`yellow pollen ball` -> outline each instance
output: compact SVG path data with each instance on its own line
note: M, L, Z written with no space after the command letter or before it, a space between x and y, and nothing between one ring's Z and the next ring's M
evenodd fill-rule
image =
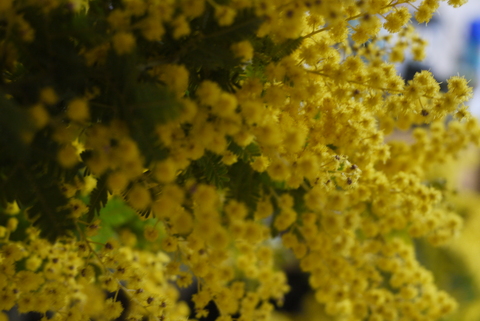
M250 164L253 169L258 172L264 172L268 167L270 163L270 162L266 156L257 156L259 157L255 157L253 162L251 163Z
M227 26L231 25L234 21L236 15L236 11L229 7L220 5L215 8L215 16L219 25L222 26Z
M67 111L67 117L72 120L75 121L81 122L86 121L89 117L89 109L87 101L83 99L79 98L73 100L68 104Z
M246 40L245 41L239 42L234 44L230 47L235 56L235 57L239 58L243 61L247 61L252 59L253 58L254 50L250 42Z
M147 240L151 242L152 242L156 241L159 235L159 232L155 227L148 225L144 227L144 235Z
M138 210L144 210L150 205L152 201L150 193L146 188L138 184L135 184L128 192L127 196L127 200L130 205L134 208Z
M130 33L126 32L119 32L114 35L112 39L114 49L118 55L123 55L132 52L136 44L136 41L134 35Z
M107 179L107 185L109 190L114 194L118 194L120 193L126 188L129 181L127 177L124 173L120 172L117 171L110 174L109 175Z
M276 159L278 160L273 161L271 165L268 167L267 171L272 180L277 181L282 181L286 180L290 177L291 173L291 171L289 166L284 160Z
M48 113L43 105L39 104L38 104L29 109L29 111L30 115L33 120L33 122L38 129L40 129L44 127L48 124L50 118Z
M40 93L40 100L44 103L48 105L53 105L57 103L59 99L58 96L55 91L52 87L46 87L42 89Z
M60 149L57 155L57 160L61 166L67 168L71 168L76 165L79 161L79 157L77 151L75 147L71 145L66 145Z
M0 2L0 12L5 11L11 8L13 1L14 0L3 0L1 1Z
M174 181L176 176L176 166L174 160L170 158L167 159L162 161L156 164L154 171L154 176L159 182L164 183L168 183Z
M214 82L207 80L201 83L196 92L196 94L201 102L206 105L214 105L218 100L220 96L221 92L221 90L218 84Z

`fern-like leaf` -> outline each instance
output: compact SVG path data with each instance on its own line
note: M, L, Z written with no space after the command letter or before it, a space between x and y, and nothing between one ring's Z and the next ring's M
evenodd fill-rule
M104 208L107 203L108 199L108 194L109 192L107 186L107 174L103 174L97 182L97 186L93 189L90 195L89 210L87 214L87 219L86 217L87 222L91 222L94 219L95 215L99 215L101 209Z
M31 132L34 128L31 122L28 114L24 109L18 108L12 100L5 98L6 94L2 91L0 95L0 166L26 160L30 154L30 149L24 138L21 136L26 132Z
M230 179L228 186L227 198L232 198L245 203L248 208L253 211L255 210L259 199L262 182L259 173L254 171L249 164L242 161L239 161L230 167L228 172Z
M293 39L288 39L281 43L276 43L269 37L267 36L262 38L258 38L252 43L257 51L263 53L263 58L265 65L271 61L276 62L289 55L299 48L303 41L303 38L301 37Z
M254 35L256 31L260 26L263 21L264 20L256 15L253 9L246 9L238 12L236 16L233 24L227 27L221 27L216 30L214 28L210 28L211 31L205 35L204 39L208 39L218 43L219 42L234 42L243 40Z
M253 157L260 156L261 152L260 148L257 144L253 143L250 144L245 147L242 147L235 143L236 142L231 141L229 145L228 149L235 154L238 158L247 163L253 161Z
M289 39L282 43L275 46L273 52L270 54L272 54L272 58L274 61L278 61L285 57L290 55L299 48L303 41L303 38L299 38L293 39Z
M228 169L226 165L221 161L221 156L216 155L208 151L204 156L197 161L193 162L189 170L184 174L195 177L197 181L206 183L207 184L214 185L220 189L224 188L226 183L230 181L228 173Z
M73 219L70 215L71 210L68 207L68 199L64 196L59 187L48 175L43 175L35 172L34 168L30 168L22 164L15 171L4 183L5 188L10 194L8 198L17 200L23 207L27 207L26 213L27 217L40 231L40 236L48 240L53 243L59 238L71 234L75 229L75 224Z

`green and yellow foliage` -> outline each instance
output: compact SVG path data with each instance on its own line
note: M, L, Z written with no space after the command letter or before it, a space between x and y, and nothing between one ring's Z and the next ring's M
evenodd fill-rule
M480 143L480 127L464 105L473 95L466 79L457 75L449 79L444 93L430 71L421 71L407 82L396 72L394 63L403 61L407 53L417 60L424 59L426 42L415 33L411 20L427 23L439 6L439 0L424 0L416 7L408 0L0 0L0 309L6 312L16 306L20 313L35 311L44 315L44 320L186 320L191 313L185 302L179 300L179 289L195 284L194 315L199 319L210 314L207 305L213 301L220 314L217 321L270 321L275 305L281 305L289 287L277 253L291 252L308 278L316 303L326 320L441 320L457 308L455 299L436 285L433 274L416 259L416 241L438 247L458 235L462 227L461 206L451 200L451 190L438 182L442 175L431 175L438 165L454 161L467 146ZM392 133L414 127L411 142L393 140ZM118 300L119 293L127 296L128 308ZM455 8L466 1L448 0Z

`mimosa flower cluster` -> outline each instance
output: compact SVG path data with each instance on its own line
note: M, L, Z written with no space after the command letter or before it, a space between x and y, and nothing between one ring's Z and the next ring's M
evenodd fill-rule
M0 310L43 313L45 320L144 320L186 320L191 313L198 319L210 315L207 305L213 301L219 312L218 321L267 321L290 289L276 254L291 251L305 274L319 306L338 320L438 320L455 310L457 303L449 294L437 288L432 274L416 260L413 239L426 238L433 246L444 244L461 232L462 220L427 174L432 167L454 158L470 144L480 144L480 128L465 104L473 96L467 80L458 75L448 79L445 93L429 71L421 71L407 82L397 73L394 63L403 61L408 50L416 60L424 59L426 42L415 33L411 20L427 24L439 6L439 0L321 0L111 0L59 0L37 1L1 1L1 93L0 132L10 139L0 144L0 194L5 224L0 227ZM111 199L122 199L137 213L136 222L115 231L110 239L99 242L107 224L102 210ZM195 285L193 312L179 298L179 289ZM393 132L414 127L412 143L388 139ZM448 0L454 8L466 1ZM126 295L128 307L118 299Z

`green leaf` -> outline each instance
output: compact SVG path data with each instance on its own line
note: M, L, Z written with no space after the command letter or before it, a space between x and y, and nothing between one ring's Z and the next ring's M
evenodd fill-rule
M230 177L230 181L228 185L227 197L232 198L245 203L248 208L253 211L255 210L260 196L260 192L262 184L262 180L259 173L253 170L249 164L240 160L229 168L228 175Z
M210 26L210 32L206 32L204 38L216 43L227 42L231 43L240 41L252 37L256 32L262 23L263 19L257 16L253 9L245 9L237 12L235 19L232 25L225 27L217 27L217 28Z
M25 134L33 132L33 125L26 111L16 106L13 100L5 98L5 94L0 91L0 164L7 162L25 161L30 153L29 147L24 138Z
M210 79L212 78L210 74L212 70L223 69L227 72L232 68L240 63L240 60L234 57L233 52L229 48L229 46L213 41L206 41L197 45L195 49L185 54L183 60L190 65L194 64L194 65L198 66L204 70L204 76Z
M437 179L433 179L427 182L426 185L440 191L447 191L447 180L444 178L435 178Z
M256 52L262 53L264 58L262 59L266 65L271 61L276 62L280 61L283 58L291 54L299 48L303 41L303 38L301 37L294 39L288 39L281 43L275 43L270 37L266 36L266 37L256 39L253 44Z
M108 194L109 192L107 186L107 175L109 174L104 174L98 179L96 187L92 191L90 195L89 207L89 211L86 215L87 222L91 222L95 216L100 214L101 209L105 207L108 201Z
M30 162L34 165L37 171L50 176L56 179L60 182L68 183L72 183L76 177L80 178L81 176L79 171L84 165L81 161L71 168L63 168L58 162L56 158L59 148L59 144L53 140L49 128L37 132L30 148L31 152Z
M307 206L306 208L304 197L306 193L306 190L302 187L290 191L290 195L293 196L294 200L294 208L297 213L303 213L307 211Z
M333 151L335 151L339 148L338 147L332 144L328 144L325 146L329 148Z
M298 38L294 39L289 39L280 44L274 46L271 54L272 58L274 61L278 61L285 57L290 55L294 52L299 48L303 41L303 40L302 36Z
M127 108L133 111L129 116L135 119L126 119L128 121L140 124L146 128L146 130L154 130L157 124L164 124L176 118L179 114L183 106L176 98L174 94L167 89L167 87L154 83L142 83L135 85L132 95L129 99Z
M105 244L110 238L114 238L116 235L116 233L112 225L106 225L102 224L101 226L100 233L99 233L91 238L92 240L93 241L98 243ZM102 222L103 224L103 219Z
M285 182L286 181L275 181L271 179L267 172L264 172L260 174L260 177L263 184L267 189L270 188L281 191L284 190L288 190L288 188Z
M214 185L218 188L221 189L225 187L225 183L229 182L230 178L228 174L228 169L226 165L221 161L222 157L215 154L211 152L207 152L204 156L198 160L192 163L188 170L184 174L185 177L194 176L199 182L203 182L207 184Z
M168 155L168 150L159 140L155 130L158 125L165 124L178 116L183 106L179 100L163 86L153 83L144 83L136 85L129 105L133 112L130 119L126 120L130 128L132 138L136 141L139 148L145 158L145 165L148 166L154 161L159 161L165 159Z
M260 156L261 154L261 150L259 146L257 144L253 143L250 144L245 147L242 147L237 144L233 141L230 141L228 148L231 151L235 154L238 158L247 163L253 161L253 157Z
M37 103L38 93L40 89L46 85L55 84L57 92L71 92L79 96L84 94L86 88L87 70L85 66L83 56L79 55L73 26L74 14L59 8L52 11L46 19L44 12L32 6L27 6L22 14L35 31L35 36L32 42L25 42L16 35L19 31L13 32L10 41L14 43L19 55L19 59L26 70L25 77L16 82L9 85L9 93L26 105Z
M119 226L123 224L131 219L135 217L135 211L124 202L122 198L118 197L115 197L110 200L100 212L100 217L101 215L103 225L109 225L115 227Z
M27 207L26 212L27 217L40 231L40 236L48 240L53 243L59 238L74 233L76 227L73 219L70 215L71 211L68 207L68 199L64 196L56 182L47 175L40 175L31 169L22 164L9 178L5 183L6 190L11 193L10 197L18 201L19 205L23 207Z

